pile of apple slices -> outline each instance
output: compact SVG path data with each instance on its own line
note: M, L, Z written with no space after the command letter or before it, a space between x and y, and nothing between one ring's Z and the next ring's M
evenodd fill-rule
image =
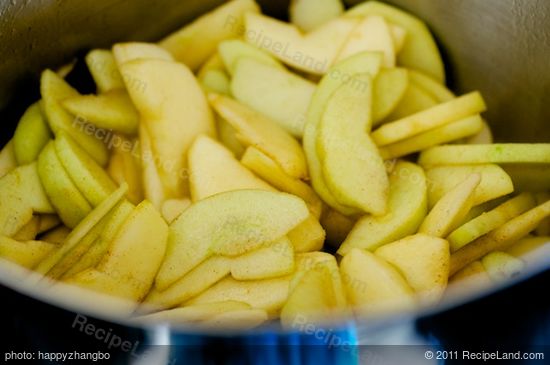
M493 144L491 130L480 115L487 108L479 91L457 97L445 87L444 67L434 41L424 22L396 8L370 0L346 11L339 0L294 0L290 9L290 24L265 16L253 0L232 0L157 43L120 43L107 50L93 50L84 58L98 93L84 96L64 79L67 69L43 71L40 88L42 98L24 113L11 140L0 152L0 257L37 272L40 282L53 290L63 287L87 289L127 300L121 311L141 322L166 321L212 327L224 326L250 328L279 317L284 327L306 322L320 322L353 313L374 316L436 304L453 288L469 290L516 276L528 265L545 265L550 257L550 144Z

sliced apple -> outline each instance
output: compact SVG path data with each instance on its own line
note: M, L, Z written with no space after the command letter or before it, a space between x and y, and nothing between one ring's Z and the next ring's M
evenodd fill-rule
M309 214L307 207L302 200L289 194L270 192L258 190L239 190L230 192L218 194L202 200L185 210L171 226L168 250L165 260L157 278L156 285L159 290L164 290L212 254L218 254L232 256L237 256L260 247L285 235L292 229L307 218Z
M451 255L451 274L454 274L470 263L479 259L489 253L496 250L505 250L513 245L513 243L524 237L530 232L534 230L542 220L550 216L550 201L548 201L512 219L496 229L468 244Z
M77 274L90 268L94 268L102 259L112 243L117 233L124 223L129 217L135 207L134 205L124 200L112 209L107 216L103 218L105 222L99 234L94 242L87 250L83 250L83 254L79 256L78 261L69 267L67 271L63 274L63 278L69 278Z
M123 133L130 134L135 134L138 128L139 116L126 91L122 90L114 90L98 95L81 95L69 98L62 101L62 105L72 114L82 118L100 128L112 130Z
M420 71L412 69L408 70L410 82L429 94L429 95L439 103L443 103L451 100L456 97L446 86L430 76L427 75Z
M390 68L395 67L396 59L396 54L393 40L390 28L382 16L371 15L366 17L353 29L338 55L337 62L358 53L365 51L382 52L383 56L383 66Z
M117 188L106 172L69 136L60 131L55 141L55 150L60 161L72 181L82 194L91 204L94 207L98 205Z
M222 61L222 64L232 76L234 75L239 61L244 58L251 59L263 64L268 65L284 70L284 68L281 63L274 58L268 53L259 49L255 46L251 45L240 39L232 39L220 43L218 47L219 55Z
M194 140L200 133L213 136L215 132L214 120L203 92L191 71L183 65L174 62L150 59L133 61L122 65L121 70L131 98L139 112L145 125L149 132L150 140L158 169L164 187L169 198L180 198L185 196L188 190L187 181L183 175L187 167L187 151ZM137 79L144 83L147 87L138 88L129 86ZM185 128L180 127L185 124Z
M64 131L68 134L85 150L94 158L99 165L104 166L108 161L108 151L101 138L96 138L94 128L83 121L72 117L62 106L61 102L68 98L79 96L78 92L51 70L45 70L42 74L40 84L42 99L42 110L51 130L56 136L60 131Z
M231 83L231 91L233 96L242 103L276 122L295 137L302 137L307 110L316 87L314 83L286 70L268 65L250 58L240 58L236 64L234 73Z
M224 301L237 301L246 303L253 308L262 309L266 310L270 314L275 314L281 309L288 297L290 276L285 276L277 278L261 280L239 281L229 277L222 280L191 300L186 303L186 305L193 305L210 303Z
M51 133L47 124L47 123L42 114L40 103L35 103L28 108L19 122L15 131L13 139L13 147L16 160L19 165L22 165L30 163L36 160L41 151L51 138Z
M54 250L56 249L57 245L43 241L27 241L23 242L12 239L5 236L0 236L0 257L18 264L26 268L31 269L35 267L40 261Z
M232 151L236 158L241 158L245 151L245 147L242 144L237 137L237 132L235 128L230 124L222 118L216 115L218 137L221 143L225 145L228 149Z
M325 231L319 222L318 218L312 215L310 215L307 219L295 228L287 233L287 237L291 242L295 252L307 252L318 251L322 249L326 235Z
M393 68L389 69L382 69L374 80L373 88L373 109L372 111L373 125L378 125L395 109L404 96L409 84L408 73L405 69L399 68Z
M493 137L491 129L487 122L483 119L483 128L476 134L472 136L465 139L464 143L467 144L492 144L493 142Z
M454 145L434 147L422 153L419 160L420 164L427 167L439 165L478 164L494 163L497 164L550 164L550 144L530 144L512 143L506 144L496 143L487 145Z
M484 289L490 287L493 283L483 265L480 261L475 261L470 264L449 278L449 291L455 291L458 289L463 290L467 293L470 293L477 289L478 290Z
M23 226L12 238L18 241L30 241L35 239L39 232L40 224L40 216L37 215L33 215L30 221Z
M444 144L466 137L474 135L483 129L483 119L478 115L472 117L468 117L433 129L414 136L407 139L384 146L380 148L380 153L384 159L388 160L401 157L430 148L437 145Z
M204 73L199 77L199 81L203 89L208 93L217 93L225 95L231 95L230 84L230 80L228 75L224 71L216 70L211 70Z
M176 60L185 64L193 70L197 70L211 55L215 53L219 43L228 39L238 38L245 32L244 21L244 14L251 12L259 13L260 9L254 0L233 0L200 17L186 26L163 39L159 44L173 55Z
M163 202L168 199L168 194L163 184L157 165L157 159L154 154L150 135L145 125L140 124L139 130L140 144L140 156L142 167L142 181L144 198L150 201L157 209L161 209Z
M442 197L431 210L422 223L418 231L420 233L424 233L436 237L445 237L457 227L473 205L473 201L474 193L481 180L481 174L473 173Z
M370 74L361 74L354 76L366 87L359 90L350 83L345 84L338 88L329 100L319 126L317 149L321 162L324 179L332 194L340 204L357 208L364 212L382 216L386 210L389 185L385 167L376 147L367 134L372 122L370 116L372 105L372 83Z
M303 199L306 203L311 213L318 219L321 215L323 204L321 200L310 186L298 179L287 175L275 161L255 147L249 146L241 159L241 163L265 181L281 191L295 195Z
M190 199L169 199L164 202L161 209L161 212L164 218L168 223L172 223L183 211L189 207L192 203Z
M214 140L206 136L199 136L189 150L189 154L190 188L192 200L195 202L216 194L233 190L248 189L257 189L269 191L277 191L268 184L257 177L239 162L228 149Z
M507 253L523 260L530 266L544 264L550 253L550 237L546 236L536 237L532 236L528 236L522 239L521 239L506 250Z
M99 93L104 93L113 90L122 89L126 88L117 66L115 58L110 50L96 49L91 51L86 55L85 60L87 66L96 84Z
M434 107L439 103L428 93L416 85L411 82L409 82L408 86L399 102L385 119L379 122L378 124L396 121L407 117Z
M414 136L451 122L466 118L472 115L478 114L486 110L486 106L480 92L473 92L457 98L456 98L423 111L385 125L381 127L372 133L372 138L378 146L385 146Z
M40 213L55 213L54 209L50 203L44 188L43 188L38 175L36 162L28 165L18 167L14 169L0 179L0 234L11 237L23 228L33 217L33 212Z
M429 304L436 304L441 298L446 288L449 275L450 257L449 244L446 240L421 234L417 234L385 245L379 248L375 251L375 255L382 258L397 268L403 275L409 284L417 293L422 301Z
M481 261L487 273L492 280L497 282L511 279L519 275L524 270L526 265L524 261L504 252L495 251L490 253L481 259Z
M115 138L121 142L114 146L111 156L107 171L112 180L119 186L125 183L128 185L128 192L127 196L130 201L135 204L139 204L144 199L143 194L142 168L140 158L139 141L129 139L121 135L115 135Z
M339 204L327 187L325 183L321 166L321 162L317 153L317 144L318 128L327 104L332 95L338 88L347 83L351 83L358 88L365 87L353 76L357 74L368 72L375 78L381 68L381 54L366 52L349 58L331 68L327 75L321 80L311 102L304 131L303 141L303 145L307 160L311 180L314 188L324 201L344 215L350 215L358 212L357 210Z
M174 59L171 54L162 48L154 44L139 42L130 42L126 43L119 43L114 45L112 49L113 55L122 74L121 66L126 63L137 60L150 59L169 61L173 61ZM128 84L124 78L123 74L123 79L128 89Z
M13 142L13 138L4 146L0 152L0 178L4 176L11 171L17 167L17 160L16 162L14 147Z
M41 274L46 274L74 248L78 245L81 240L100 222L124 196L127 190L127 186L123 185L113 193L83 219L71 232L64 242L63 245L49 255L36 267L35 271Z
M399 65L422 71L443 83L445 80L445 72L442 59L436 44L426 24L416 17L397 8L377 1L370 1L357 5L346 12L345 16L354 18L367 16L378 15L384 17L386 21L402 27L407 32L405 44L398 55L397 61Z
M168 231L168 226L150 202L144 201L136 207L118 231L106 253L97 266L97 270L107 275L122 286L127 286L132 288L130 299L141 301L149 291L165 254Z
M340 269L341 274L344 279L344 285L348 298L357 312L366 315L374 315L412 309L416 306L414 292L407 282L399 272L387 262L381 258L368 251L357 249L353 249L341 260Z
M290 21L305 32L310 32L342 14L344 10L344 7L341 0L292 0L289 7L289 11Z
M55 228L61 224L61 222L58 216L54 214L41 214L39 217L39 222L38 233L43 233Z
M337 57L339 52L358 22L356 19L336 18L307 34L302 34L300 30L295 26L261 14L249 13L245 17L245 24L246 28L245 37L246 41L267 52L288 65L308 73L317 74L322 74L326 73Z
M293 177L300 178L307 178L307 168L304 154L299 143L288 133L276 123L242 104L225 96L217 95L211 95L210 100L211 104L218 114L234 127L237 131L237 136L242 143L247 146L252 145L276 161L286 173Z
M432 207L446 194L471 174L475 173L480 174L482 179L474 193L474 200L473 204L476 206L506 195L514 191L514 186L509 176L502 168L497 165L487 164L482 164L478 165L465 165L445 166L430 168L425 171L429 182L428 196L429 206Z
M136 321L140 323L155 323L164 322L182 324L194 323L207 320L213 316L223 313L249 309L252 308L248 304L236 301L224 301L220 302L192 305L154 313L148 315L137 317Z
M183 303L203 292L231 273L231 263L230 259L220 256L214 256L205 260L169 286L161 291L157 286L149 293L144 302L146 311L170 308L174 307Z
M339 249L338 254L344 256L354 248L363 248L371 251L383 245L397 240L411 234L415 233L427 214L427 186L424 171L418 166L409 162L399 161L389 176L390 188L387 214L377 217L368 215L361 218L355 225Z
M209 57L208 60L203 63L197 73L199 79L206 73L210 71L219 71L223 72L227 74L227 70L221 57L220 52L216 52Z
M213 329L217 330L221 329L228 330L246 330L258 327L269 319L269 315L267 310L251 308L249 309L245 309L226 312L214 315L208 319L199 323L198 326L205 329Z
M70 233L71 229L63 225L41 235L41 240L50 243L58 245L62 244Z
M255 280L266 279L291 274L294 269L294 249L292 244L288 238L284 237L275 242L232 259L231 264L231 273L232 277L238 280Z
M524 193L514 198L510 199L489 212L482 214L476 218L466 223L455 230L448 236L449 243L452 251L456 251L471 242L485 234L499 227L505 223L532 208L536 205L533 195L529 193Z

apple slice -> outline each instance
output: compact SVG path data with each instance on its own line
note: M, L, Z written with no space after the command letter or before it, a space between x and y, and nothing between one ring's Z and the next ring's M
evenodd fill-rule
M107 171L112 180L120 186L125 182L128 186L128 192L127 197L132 203L137 204L144 200L143 193L142 169L140 157L139 142L134 139L129 139L121 135L115 135L114 139L120 142L115 144L113 149Z
M75 119L62 107L61 102L67 98L79 96L78 92L51 70L45 70L42 74L40 84L42 99L42 110L51 130L56 135L61 131L65 131L85 150L94 158L99 165L105 166L108 161L108 151L102 140L95 136L93 127L89 126L81 120Z
M509 254L521 259L527 263L527 265L532 266L544 264L549 256L550 250L550 237L546 236L532 237L534 236L528 236L515 243L505 251Z
M221 143L226 147L233 152L236 158L241 158L245 151L245 147L242 144L237 137L237 133L235 128L221 117L216 114L218 137Z
M426 24L416 17L397 8L377 1L368 1L351 8L344 16L352 18L376 15L384 17L387 22L400 26L406 31L406 40L404 45L398 55L397 61L399 65L422 71L443 83L445 80L445 72L442 59L436 44Z
M282 307L287 299L289 291L290 276L285 276L277 278L260 280L242 281L238 281L230 277L223 279L199 295L184 304L187 305L193 305L210 303L224 301L237 301L246 303L253 308L262 309L266 310L271 315L277 313Z
M214 94L210 96L210 102L216 112L236 129L238 139L246 146L252 145L276 161L286 173L293 177L300 178L307 178L307 167L304 154L300 145L292 136L276 123L238 102L227 97Z
M231 259L231 276L237 280L256 280L265 279L287 275L292 273L294 269L294 249L292 244L286 236L266 246Z
M57 245L43 241L30 241L22 242L4 236L0 236L0 257L18 264L19 265L29 269L33 268L45 257L58 247Z
M127 43L118 43L113 46L112 51L114 57L117 64L120 69L123 64L136 60L151 59L169 61L175 61L171 54L161 47L154 44L141 42L129 42ZM126 88L128 85L125 80ZM120 73L123 73L122 69ZM124 74L123 79L124 81Z
M127 190L127 186L123 185L114 192L81 221L71 232L64 242L63 245L49 255L36 267L35 271L41 274L46 274L74 248L78 245L81 240L112 210L112 208L122 200Z
M45 234L41 235L41 240L50 243L58 245L62 244L70 233L72 231L67 227L63 225L62 225L58 227L45 233Z
M479 165L465 165L443 166L426 169L426 175L429 181L428 200L430 208L434 206L441 198L456 186L459 182L464 180L471 174L476 173L481 175L482 179L474 193L473 201L473 205L476 206L514 192L514 186L509 176L502 168L497 165L489 164L481 164Z
M450 234L447 238L450 244L451 251L455 251L485 234L499 227L505 223L528 210L533 208L536 204L535 200L532 194L528 193L524 193L509 200L490 211L481 215L459 227Z
M11 237L23 228L33 217L33 212L42 213L55 213L54 209L50 203L38 176L37 167L36 162L28 165L17 167L8 173L0 179L0 234L6 236Z
M259 49L239 39L230 39L219 44L218 49L219 55L222 61L222 64L232 77L235 73L238 62L243 58L252 59L260 63L284 70L285 69L282 64L266 52Z
M357 214L357 210L339 204L327 187L322 173L321 162L317 153L317 144L318 128L327 104L333 93L342 85L346 83L346 80L357 87L365 87L356 80L354 75L367 72L371 74L372 77L376 77L381 67L381 54L366 52L349 58L331 68L327 75L322 78L312 99L307 116L307 120L304 131L303 141L303 145L307 160L310 176L314 189L326 203L333 207L341 213L345 215Z
M91 51L86 55L85 60L87 66L96 84L99 93L103 93L114 90L124 89L125 87L122 77L118 69L115 58L110 50L96 49Z
M499 282L511 279L517 276L525 269L526 265L524 261L504 252L495 251L490 253L481 259L482 264L490 278L495 282Z
M456 97L445 85L441 83L429 76L419 71L410 69L408 70L409 78L410 82L419 88L426 92L434 99L439 103L443 103L451 100Z
M28 108L22 117L18 124L13 137L13 144L14 154L18 165L24 165L32 162L36 160L41 151L51 138L51 133L47 124L42 114L40 103L35 103Z
M400 141L384 146L380 148L380 153L385 160L392 159L401 157L430 148L437 145L444 144L466 137L474 135L483 129L483 122L480 116L476 116L468 117L433 129Z
M231 95L230 86L230 80L228 75L224 71L216 70L210 70L199 76L199 81L202 87L206 93L217 93L225 95Z
M503 144L498 143L486 145L455 145L434 147L422 153L418 162L423 166L469 164L480 164L484 163L507 164L522 164L526 163L533 164L550 164L550 144L527 144L515 143Z
M42 215L38 216L39 220L39 224L38 233L43 233L48 231L59 226L61 222L58 216L54 214L40 214Z
M190 188L192 200L195 202L216 194L233 190L248 189L257 189L269 191L277 191L262 180L257 177L239 162L232 154L232 153L219 143L207 136L199 136L195 141L189 150L189 154Z
M491 129L487 122L484 119L482 123L483 127L481 131L474 135L465 139L464 142L466 144L492 144L493 142L493 137Z
M456 98L423 111L385 125L381 127L372 133L372 138L378 146L385 146L414 136L451 122L466 118L473 115L478 114L486 110L485 104L479 92L473 92L457 98Z
M383 313L395 312L412 309L416 306L414 291L400 273L392 266L381 258L368 251L357 249L353 249L341 260L340 269L341 274L344 279L344 286L351 304L355 307L356 312L366 315L375 315Z
M396 54L390 28L383 17L375 15L365 17L353 30L338 55L337 62L358 53L365 51L382 52L383 56L383 66L390 68L395 67L396 59Z
M189 207L192 203L190 199L169 199L164 202L161 209L161 212L164 218L168 223L172 223L183 211Z
M210 303L186 306L169 310L166 310L135 318L136 321L140 323L157 323L161 322L181 324L185 324L194 323L207 320L215 315L242 310L251 309L250 305L242 302L234 301L221 301L223 302Z
M363 248L371 251L383 245L394 241L416 232L427 213L427 186L424 171L418 166L410 162L399 161L389 178L390 188L387 213L379 217L367 215L358 221L338 250L338 254L344 256L354 248Z
M63 166L56 152L55 144L52 140L43 150L38 159L38 174L42 183L45 192L64 224L71 228L75 227L85 217L91 212L92 206L78 189Z
M421 234L417 234L385 245L379 248L375 251L375 255L385 260L397 268L403 275L409 284L417 293L422 301L429 304L435 304L440 300L446 288L449 275L450 257L449 248L449 244L446 240Z
M319 218L322 212L323 203L312 188L301 180L292 177L286 174L276 162L268 156L251 145L246 150L241 159L241 163L265 181L281 191L296 195L304 200L313 216Z
M24 225L16 234L11 237L17 241L28 241L35 240L39 232L40 224L40 216L36 215L33 215L29 222Z
M282 309L280 314L283 327L292 328L296 320L303 320L305 315L307 323L317 323L323 321L327 321L334 313L337 308L334 291L332 285L326 285L326 283L331 281L331 274L325 266L318 266L304 273L298 282L291 290L287 300Z
M463 291L466 293L470 293L482 290L492 286L493 282L484 267L480 261L475 261L470 264L449 278L449 287L448 292L455 292L458 290Z
M383 215L386 210L389 185L385 167L376 147L367 134L371 127L372 87L370 74L360 74L355 76L364 87L359 90L351 83L345 84L338 88L328 102L320 123L317 148L321 161L324 179L332 194L340 204L353 207L375 215Z
M154 154L150 136L145 124L140 124L139 129L140 145L140 158L142 166L142 176L143 192L144 198L152 203L157 209L161 209L163 202L167 199L168 195L163 185L157 166L156 158Z
M177 61L184 63L193 70L197 70L211 55L215 53L219 43L228 39L238 38L245 32L244 23L244 14L251 12L257 13L261 10L254 0L232 0L210 12L202 16L160 41L160 45L171 53Z
M144 302L145 311L155 310L175 307L185 302L203 292L225 277L230 274L231 266L231 260L221 256L214 256L205 260L169 286L161 291L157 286L149 293Z
M0 152L0 178L4 176L18 166L15 156L14 146L13 143L13 138L4 146Z
M341 0L292 0L289 7L289 11L290 21L305 32L309 32L325 24L329 21L340 16L344 11L344 7Z
M96 270L106 275L123 287L132 288L125 297L137 301L141 301L149 291L165 254L168 231L168 226L150 202L144 201L136 207L118 231L106 253L96 267ZM103 291L103 288L94 287L95 290ZM104 291L113 294L109 289Z
M257 327L269 320L269 315L266 310L252 308L250 309L245 309L226 312L214 315L208 319L198 324L199 327L205 329L213 329L217 330L221 329L226 330L249 330Z
M314 83L282 68L276 68L251 58L241 58L236 62L234 74L231 83L231 93L239 101L276 122L295 137L302 137L307 111L316 87Z
M307 219L295 228L287 233L287 237L291 242L295 252L307 252L318 251L322 249L325 240L326 234L324 229L317 218L313 215L310 215Z
M473 201L474 193L481 180L481 175L477 173L473 173L442 197L435 205L426 217L419 228L418 232L437 237L445 237L457 227L473 205Z
M211 255L216 254L231 256L237 256L260 247L285 235L292 229L307 218L309 214L307 207L302 200L289 194L270 192L258 190L240 190L218 194L200 201L184 211L176 221L170 227L170 242L165 260L157 278L156 285L159 290L164 290Z
M372 113L373 125L378 125L395 109L405 95L405 93L408 88L409 83L407 70L400 68L392 68L390 69L382 69L374 80L373 89L373 108Z
M126 91L122 90L114 90L98 95L81 95L63 100L62 104L71 114L82 118L100 128L112 130L123 133L130 134L135 134L138 128L139 116Z
M94 207L98 205L112 193L116 188L115 184L110 178L104 169L103 169L82 149L65 132L60 132L55 140L55 150L60 161L71 180L83 195L91 204Z
M132 100L137 108L148 131L152 148L162 183L169 198L181 198L185 196L188 189L184 173L187 167L187 152L196 137L201 134L214 136L215 132L214 120L204 94L191 71L183 65L174 62L150 59L133 61L125 64L120 68ZM131 87L133 80L139 80L147 86L143 88ZM183 122L186 128L180 128Z
M77 262L70 266L67 271L63 274L63 278L67 279L87 269L96 267L103 257L112 243L117 233L124 223L129 217L135 207L134 205L124 200L112 209L112 210L108 215L101 220L106 222L105 223L96 239L88 249L83 251L83 254L79 257Z
M300 30L295 26L261 14L249 13L245 15L245 37L246 41L267 52L288 65L311 74L322 74L326 73L337 57L339 52L358 22L356 19L336 18L307 34L302 34Z
M541 221L550 216L550 201L547 201L512 219L496 229L468 244L457 251L451 257L451 274L454 274L470 263L479 259L489 253L496 250L505 250L513 245L513 243L525 236L536 228Z
M402 119L431 108L438 105L437 101L428 93L416 85L411 82L409 82L408 86L402 98L389 115L377 124L380 124Z

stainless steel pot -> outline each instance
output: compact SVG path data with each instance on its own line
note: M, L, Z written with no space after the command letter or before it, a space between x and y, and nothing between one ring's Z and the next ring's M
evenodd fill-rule
M397 5L418 15L427 21L437 38L447 62L449 85L458 92L480 89L489 103L487 117L500 141L550 142L550 68L547 63L550 47L550 2L545 0L391 0ZM1 276L2 313L0 317L3 339L0 346L6 351L44 351L102 350L111 352L110 363L154 364L166 362L187 363L258 363L293 363L351 363L363 360L353 354L345 354L310 336L282 332L269 328L243 334L230 333L203 335L184 328L171 328L163 326L137 327L103 312L93 311L94 302L85 306L56 299L16 283L8 277ZM0 119L2 123L2 142L7 141L25 107L38 98L38 75L43 68L62 65L92 47L106 47L118 41L137 40L155 40L222 2L215 0L156 0L84 0L80 1L52 0L8 0L0 2ZM461 350L463 345L501 344L533 346L550 345L550 302L545 293L550 271L542 270L525 276L496 292L479 297L454 300L435 310L377 322L341 323L333 328L340 341L368 343L412 343L413 338L404 334L413 334L420 343L456 347L447 349ZM287 1L259 1L266 13L280 17L286 17ZM143 350L143 344L168 344L177 344L167 356L165 347L152 347L160 357L152 359L132 354ZM127 350L98 338L97 328L130 343L131 349ZM91 324L97 331L85 331L85 324Z

